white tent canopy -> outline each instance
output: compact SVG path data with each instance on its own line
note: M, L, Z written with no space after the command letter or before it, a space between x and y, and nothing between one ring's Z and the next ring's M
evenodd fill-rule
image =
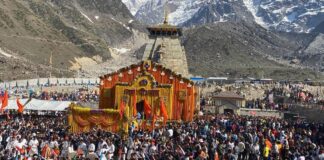
M31 86L37 86L38 84L38 79L31 79L29 80L28 81L28 85Z
M4 89L5 87L5 83L0 83L0 89Z
M67 83L67 84L72 85L74 84L74 78L68 78L66 79Z
M9 82L10 87L16 87L17 84L16 81L11 81L13 82Z
M97 82L96 83L97 79L95 78L91 78L90 80L89 78L89 83L92 84L96 84Z
M18 88L19 87L23 87L27 86L27 80L18 80L17 83Z
M49 84L52 85L56 85L58 81L57 78L49 78Z
M57 81L58 79L58 84L62 84L65 85L66 83L66 78L58 78Z
M82 84L84 85L88 85L89 83L89 79L85 78L82 79Z
M75 78L74 81L75 79L75 84L80 85L82 84L82 78Z
M39 85L47 85L48 83L48 79L46 78L40 78L39 81Z
M73 102L69 101L54 101L42 100L32 99L30 102L25 105L25 110L29 110L44 111L62 111L69 107L69 105ZM17 110L18 109L16 100L9 100L8 105L6 108L7 109ZM20 102L24 105L28 100L29 99L21 99Z

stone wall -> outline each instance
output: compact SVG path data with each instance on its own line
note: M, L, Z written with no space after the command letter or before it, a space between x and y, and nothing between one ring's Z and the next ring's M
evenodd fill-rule
M248 109L242 108L240 109L238 114L240 115L247 116L254 116L269 117L284 118L284 113L282 112L272 110L268 110L252 109Z
M162 65L167 68L185 77L189 78L189 73L186 55L183 47L178 37L151 37L146 46L142 59L143 61L147 60L151 60ZM163 52L160 59L157 60L156 57L160 57L157 54L161 53L161 51ZM162 47L163 49L160 48Z
M220 107L216 108L216 106L206 106L205 105L204 110L206 113L216 114L220 114L224 113L224 109L231 109L235 112L233 113L244 116L256 116L269 117L284 118L284 113L282 112L277 111L273 110L268 110L252 109L242 108L235 110L237 109L232 108L228 108Z
M299 105L295 105L289 109L291 113L297 114L299 116L305 118L309 121L324 123L324 110L323 106L317 105L311 105L307 106Z

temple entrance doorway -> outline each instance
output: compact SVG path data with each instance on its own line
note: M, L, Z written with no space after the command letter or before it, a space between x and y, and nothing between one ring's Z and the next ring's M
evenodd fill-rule
M224 109L224 114L232 114L230 115L234 114L234 110L232 109Z
M144 108L144 100L142 100L136 103L136 107L137 115L136 114L137 119L145 119Z

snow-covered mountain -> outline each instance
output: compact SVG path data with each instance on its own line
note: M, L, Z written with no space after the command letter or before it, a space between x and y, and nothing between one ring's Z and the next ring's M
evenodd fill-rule
M122 0L122 1L127 7L133 15L135 15L140 7L144 5L145 3L149 1L150 0Z
M253 21L268 29L291 32L289 31L298 32L308 32L324 20L324 0L168 0L167 6L169 14L169 22L175 25L184 26L190 26L214 22L231 21L238 21L242 20L249 21ZM123 1L137 19L148 24L152 24L161 23L163 19L164 7L167 1L167 0L123 0Z
M245 5L250 11L254 17L257 23L261 24L262 26L270 29L274 29L284 31L305 32L309 32L320 23L324 20L324 0L243 0Z

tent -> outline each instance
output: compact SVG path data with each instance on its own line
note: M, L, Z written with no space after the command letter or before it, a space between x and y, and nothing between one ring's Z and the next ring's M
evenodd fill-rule
M13 110L11 109L17 110L18 109L17 105L16 100L8 100L8 106L4 109L10 109ZM21 104L23 104L24 105L27 101L29 99L20 99Z
M97 84L97 79L95 78L91 78L90 80L89 78L89 82L92 86L93 85Z
M27 80L17 80L17 86L20 87L27 87Z
M82 79L80 78L75 78L74 81L75 79L75 84L80 85L82 84Z
M67 84L70 85L74 85L75 84L74 79L75 78L67 78L66 81Z
M39 81L39 85L44 85L42 86L47 85L48 85L48 79L46 78L40 78Z
M28 86L38 86L38 79L31 79L29 80L28 81Z
M49 78L49 84L52 85L56 85L58 82L57 78Z
M6 83L0 83L0 89L4 89L6 85L4 84Z
M11 87L16 87L17 86L17 82L16 81L13 81L9 82L9 84L8 89L9 87L13 88Z
M89 83L89 79L85 78L82 79L82 84L84 85L88 85Z
M67 82L66 78L58 78L57 81L58 79L58 84L62 85L66 85L67 83Z
M45 111L64 111L65 109L69 107L69 105L73 102L69 101L52 101L44 100L32 99L30 102L25 105L25 110ZM12 100L9 100L8 105L6 108L7 109L17 110L18 109L16 101L16 99ZM29 100L27 99L22 99L19 101L23 104L24 104Z

